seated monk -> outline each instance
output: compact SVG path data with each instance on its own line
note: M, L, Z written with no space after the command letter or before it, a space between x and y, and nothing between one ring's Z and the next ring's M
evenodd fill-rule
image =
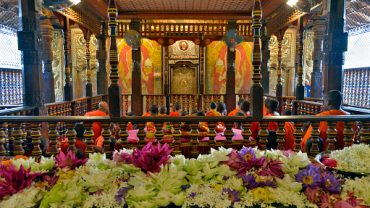
M206 114L206 116L221 116L221 114L217 111L216 110L217 106L215 102L211 102L210 107L210 112L209 110Z
M109 108L107 103L103 101L98 104L98 110L91 111L86 113L85 116L108 116L109 114ZM94 143L96 139L100 136L102 131L101 122L93 122L92 125L92 129L94 133L93 139Z
M148 122L147 121L145 130L146 132L146 136L145 140L148 142L154 142L156 141L155 134L156 130L154 122ZM158 107L156 105L152 105L150 108L151 117L152 116L157 116L158 114Z
M292 122L285 122L284 126L285 134L285 150L294 150L295 144L295 138L293 132L294 134L294 123ZM292 115L292 111L290 109L286 109L283 113L283 115L287 116L291 116Z
M176 116L180 116L180 111L181 107L180 103L175 103L174 108L173 106L173 110L169 115L169 116L176 117Z
M242 98L238 100L237 107L229 113L228 112L228 116L236 116L237 113L241 111L240 109L243 102L244 102L244 98L243 100Z
M344 115L349 115L349 113L341 109L342 105L342 93L336 90L332 90L327 93L324 100L324 106L326 110L316 115L319 116ZM324 151L328 148L327 137L327 132L328 126L327 122L320 122L319 129L320 133L319 138L319 148L320 152ZM336 137L336 149L342 149L344 146L344 137L343 133L344 127L344 122L337 122L336 125L337 134ZM311 137L312 126L310 125L305 134L302 140L301 145L302 149L307 152L311 149L311 141L309 140ZM356 130L356 126L354 126L354 130Z
M77 150L77 154L76 154L78 158L83 158L85 153L86 147L86 145L84 139L84 135L85 129L83 124L81 123L76 123L74 128L76 132L75 142L75 146ZM68 153L69 147L68 139L61 143L61 151L66 154Z

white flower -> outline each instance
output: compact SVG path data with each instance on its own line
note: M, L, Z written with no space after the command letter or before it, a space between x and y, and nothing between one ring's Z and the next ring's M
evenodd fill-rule
M342 150L333 151L330 155L330 157L336 160L338 164L336 168L340 170L351 172L368 173L370 173L370 146L369 146L365 144L360 144L356 145L353 145L349 147L346 147Z
M370 206L370 194L369 190L370 186L370 176L365 176L367 177L357 178L353 180L351 179L346 180L342 186L343 190L342 191L342 197L345 198L348 192L354 193L354 194L356 197L364 200L365 205Z
M35 207L39 204L43 197L45 193L45 190L32 186L18 193L13 195L6 199L1 200L0 203L0 207L3 208L22 208Z

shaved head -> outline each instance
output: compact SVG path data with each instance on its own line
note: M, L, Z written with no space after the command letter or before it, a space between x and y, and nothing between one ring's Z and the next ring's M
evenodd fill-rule
M106 113L107 115L109 112L109 107L107 102L103 101L101 101L98 106L99 110L100 110Z
M327 105L335 108L338 109L341 107L342 103L342 95L340 91L336 90L332 90L328 92L325 98Z

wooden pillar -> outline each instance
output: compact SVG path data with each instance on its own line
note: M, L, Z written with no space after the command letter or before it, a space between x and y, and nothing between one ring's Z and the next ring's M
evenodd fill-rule
M264 94L268 94L269 92L269 77L268 62L270 58L269 43L269 41L270 37L268 36L266 23L263 19L261 33L262 53L262 57L261 70L262 78L261 82L263 89Z
M202 37L201 41L200 39L199 52L199 64L200 74L199 72L200 80L199 78L200 82L199 89L200 90L198 94L200 95L198 98L198 108L199 110L203 109L203 96L205 93L205 80L206 68L205 64L206 52L206 46L204 37Z
M118 11L116 5L115 0L110 0L109 3L108 13L109 17L110 37L110 67L111 65L110 77L111 83L108 90L108 96L110 116L113 117L121 117L121 91L120 87L118 83L119 78L118 69L118 60L117 37L117 24L118 26L117 19Z
M169 77L169 41L168 37L165 37L164 40L162 48L163 54L163 83L164 88L163 91L166 98L166 103L167 113L170 113L170 97L169 80L170 82L168 75Z
M276 98L279 103L279 111L281 114L281 111L283 103L283 98L282 100L283 93L282 78L281 80L282 74L282 43L284 35L284 32L280 31L280 32L278 35L277 42L278 40L278 58L277 75L276 94Z
M327 65L326 70L328 82L325 88L325 92L332 90L337 90L342 91L343 73L343 53L347 50L348 34L344 32L345 0L330 0L329 22L328 35L328 50L326 56L326 63Z
M303 18L302 16L299 20L299 27L297 42L298 47L297 56L297 76L298 76L295 95L296 95L296 100L304 100L304 94L303 75L303 41L304 37L303 33L304 31L303 22Z
M235 48L236 44L234 46L228 47L227 58L227 63L226 84L226 107L228 111L229 112L233 110L235 108L236 104L235 83ZM232 20L228 22L228 30L235 29L236 29L236 20Z
M106 42L107 34L107 30L105 21L102 21L101 25L101 29L100 33L97 37L98 44L98 48L96 56L98 60L99 70L97 73L97 93L98 95L107 94L108 85L107 78L106 63L107 59Z
M65 54L64 58L65 62L65 77L64 96L64 100L67 101L72 101L73 97L73 93L72 82L71 77L72 79L72 73L71 71L72 67L71 48L71 34L70 23L68 18L66 18L64 24L63 32L64 36L64 50Z
M253 30L253 52L252 56L253 74L252 79L253 83L250 94L251 98L251 116L256 119L261 119L263 116L263 89L261 83L261 75L260 71L261 63L261 59L260 34L262 13L261 4L260 0L255 0L253 9L252 14L253 22L252 26Z
M137 48L132 50L132 62L133 66L132 75L132 93L131 100L132 106L131 104L132 112L136 115L142 115L143 107L142 91L141 82L141 50L140 46ZM140 20L132 20L130 24L130 29L132 30L136 30L138 33L140 30Z
M42 40L42 52L41 54L44 65L43 80L43 86L42 91L45 103L51 103L55 102L54 83L54 77L53 73L52 68L53 55L51 47L52 47L53 31L53 27L50 18L47 16L42 16L40 19L40 29Z
M90 31L87 31L85 36L86 52L86 76L87 80L86 87L86 97L92 97L92 91L91 74L92 74L90 64L90 38L91 36Z
M24 102L23 102L25 106L33 106L38 107L42 106L43 101L42 90L42 68L41 61L39 53L40 44L39 37L39 13L38 9L40 9L37 5L37 0L19 0L19 14L21 17L20 25L21 31L18 31L18 46L22 53L23 79L24 98Z
M322 98L322 70L323 48L323 41L326 29L326 24L325 19L317 16L313 19L314 44L314 50L312 55L313 59L313 71L311 74L311 98Z

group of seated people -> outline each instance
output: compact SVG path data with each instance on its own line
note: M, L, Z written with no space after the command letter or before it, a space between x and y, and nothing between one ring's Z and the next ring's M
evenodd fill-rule
M237 108L227 114L225 105L222 101L217 103L211 102L209 112L193 110L191 114L189 115L187 111L182 111L179 102L172 106L168 114L166 106L159 107L155 105L151 106L148 112L142 116L235 116L250 116L250 104L248 100L239 99ZM349 114L341 109L342 99L342 94L338 91L330 91L325 98L325 105L327 110L317 115L319 116L338 115L345 115ZM246 139L253 141L258 145L259 139L258 135L260 130L260 123L256 121L251 123L250 128L252 135L248 138L242 138L243 124L235 122L232 129L234 134L231 140L236 141ZM294 126L294 122L285 122L284 126L285 134L285 150L293 150L295 147ZM269 122L267 129L269 133L267 140L267 149L276 149L278 145L276 133L278 129L278 122ZM270 99L265 99L263 108L264 116L281 116L278 112L279 106L278 100ZM96 150L101 151L103 146L102 128L100 122L94 122L93 127L94 135L93 139ZM76 124L75 130L77 134L75 144L77 149L83 153L86 148L84 141L84 128L83 124ZM320 134L318 142L320 151L326 150L327 146L327 136L326 131L328 127L327 122L321 122L319 128ZM207 122L199 122L198 129L199 134L198 138L198 142L209 141L208 135L210 130ZM173 124L168 122L163 124L162 128L164 135L162 141L169 143L174 141L172 134L174 130ZM155 137L156 128L153 122L147 122L144 130L146 134L145 140L148 142L153 142L157 141ZM183 122L180 127L181 135L180 142L189 142L191 139L191 127L189 123ZM136 143L140 141L137 135L138 130L135 124L129 123L127 126L128 136L127 141L130 143ZM224 122L217 122L214 130L216 131L215 141L226 141L224 134L226 128ZM344 147L343 137L344 123L338 122L336 127L337 131L336 144L339 149ZM310 150L311 141L310 139L312 126L308 125L308 128L300 145L304 151ZM86 116L103 116L108 115L108 106L105 102L101 102L98 110L87 113ZM118 124L111 124L111 130L117 139L112 139L111 147L117 149L115 142L119 138L118 134L119 130ZM68 147L68 142L66 137L61 146L61 151L67 151ZM290 109L286 109L282 115L291 115L292 113ZM129 112L128 116L135 116Z

